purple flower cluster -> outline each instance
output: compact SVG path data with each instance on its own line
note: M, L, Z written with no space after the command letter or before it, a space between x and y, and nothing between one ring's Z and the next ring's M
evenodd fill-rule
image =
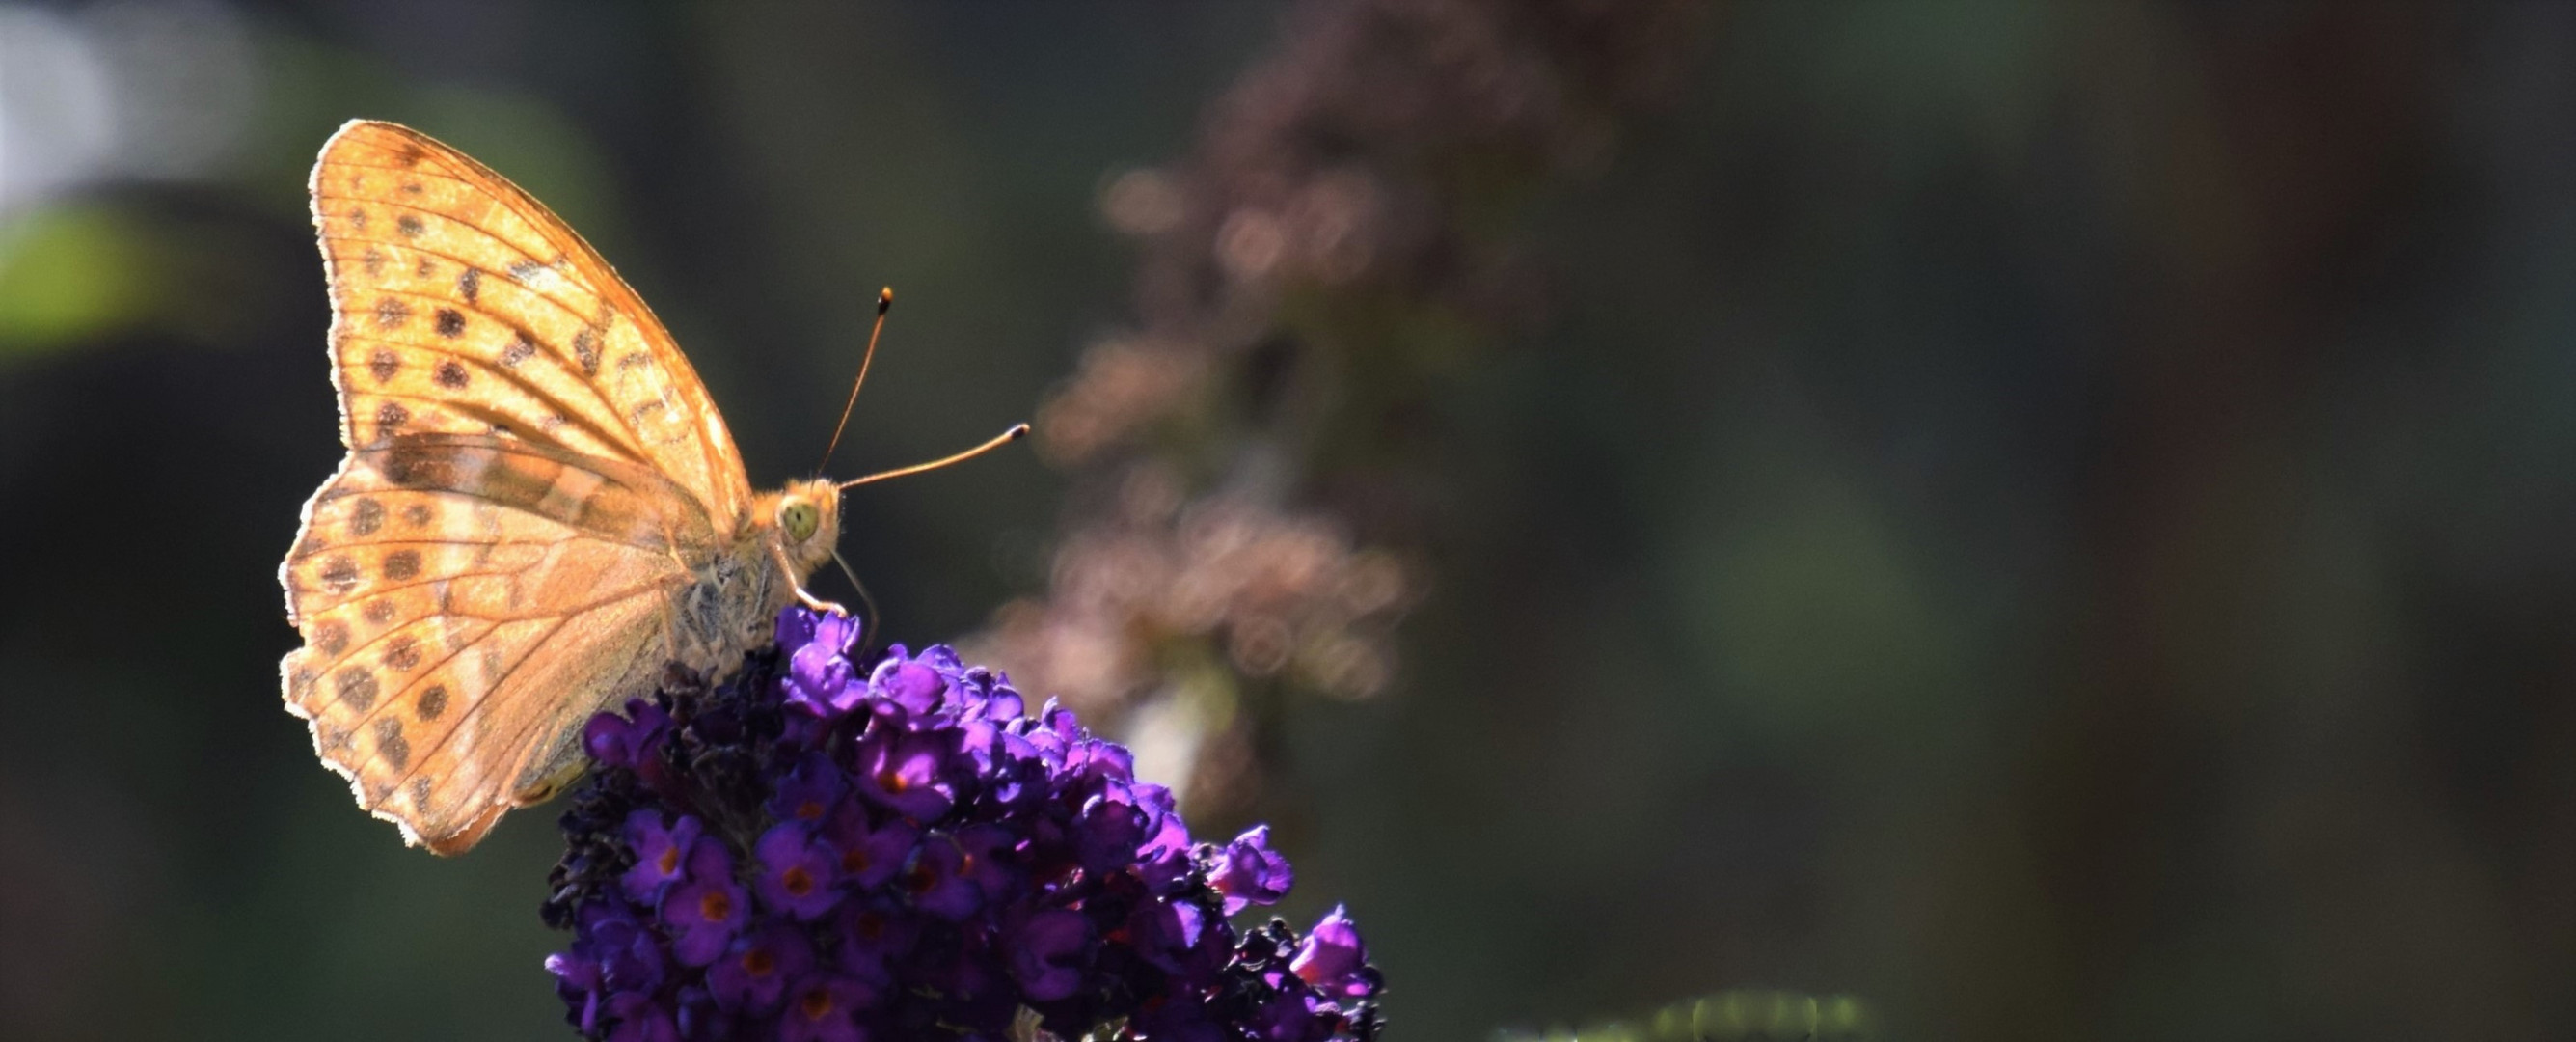
M547 960L574 1025L591 1039L982 1040L1169 1039L1193 1042L1368 1042L1378 1030L1378 975L1341 908L1301 936L1279 920L1238 933L1227 916L1286 894L1292 871L1258 827L1225 844L1193 844L1166 788L1135 779L1127 749L1091 736L1052 701L1032 715L1006 679L935 646L914 657L898 645L867 669L851 659L858 623L790 606L778 619L776 648L753 653L735 679L712 690L676 669L656 697L592 719L584 736L597 766L562 820L569 844L545 910L549 924L574 931L571 947Z

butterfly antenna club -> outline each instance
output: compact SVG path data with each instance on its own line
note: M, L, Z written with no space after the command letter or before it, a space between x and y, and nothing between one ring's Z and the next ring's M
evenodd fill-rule
M860 368L825 452L816 469L817 476L825 471L843 433L869 369L886 321L893 297L891 287L883 287L880 291L877 301L876 314Z

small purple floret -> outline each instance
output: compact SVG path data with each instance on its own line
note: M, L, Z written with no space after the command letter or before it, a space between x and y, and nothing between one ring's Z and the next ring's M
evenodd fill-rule
M660 811L650 808L639 808L628 817L624 834L636 857L634 865L620 878L621 885L628 899L645 904L656 903L668 886L682 877L686 871L685 856L700 839L701 823L693 816L683 815L666 828Z
M880 693L888 702L914 716L927 714L939 706L947 687L946 681L936 669L922 661L903 661L890 657L878 666L870 682L870 689Z
M848 775L823 754L818 752L803 756L780 783L765 807L771 817L778 820L799 820L819 825L849 788Z
M942 775L955 744L952 732L918 733L877 728L861 739L857 749L857 788L872 801L914 821L927 822L945 814L953 803L951 789Z
M846 656L858 642L861 628L857 620L840 616L818 615L791 607L782 612L777 629L781 647L794 647L787 672L779 681L787 704L817 716L836 716L852 709L866 694L866 685L853 682L856 670Z
M1213 850L1202 859L1210 862L1207 870L1210 882L1224 898L1224 913L1230 917L1252 904L1272 905L1286 895L1293 884L1293 871L1285 858L1270 847L1268 826L1260 825L1246 831L1223 848Z
M858 1025L858 1016L872 1006L877 997L876 990L864 982L841 976L816 975L799 982L789 994L787 1004L781 1012L777 1037L786 1042L864 1042L868 1033Z
M967 854L953 836L932 832L916 849L899 882L915 907L932 915L952 921L962 920L975 912L984 901L980 888L961 871L967 867Z
M640 770L648 764L671 726L670 715L655 704L638 699L627 702L625 716L606 712L595 715L584 725L584 749L597 763Z
M715 840L702 837L692 849L688 859L688 879L668 892L660 905L660 920L674 932L672 947L677 960L690 966L705 966L717 959L750 916L749 895L734 881L729 857Z
M896 819L871 826L867 805L854 799L842 802L823 827L822 837L837 854L837 874L845 885L872 889L893 878L905 865L918 838L916 830Z
M804 932L779 923L742 938L707 971L708 986L714 1001L724 1010L756 1016L775 1012L790 982L804 978L815 965L812 947Z
M1308 935L1292 960L1290 970L1299 978L1330 996L1362 997L1374 986L1362 979L1361 971L1365 965L1365 949L1357 930L1343 906L1337 905Z
M838 855L818 839L811 825L791 819L771 827L756 845L757 865L756 889L765 906L784 910L798 920L811 920L824 914L837 904L840 897L835 891Z

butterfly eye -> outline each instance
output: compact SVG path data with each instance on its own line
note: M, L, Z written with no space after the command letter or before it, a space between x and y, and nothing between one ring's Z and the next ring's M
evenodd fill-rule
M792 541L801 542L809 538L815 533L818 523L818 512L812 504L800 502L792 502L782 506L778 517L781 527Z

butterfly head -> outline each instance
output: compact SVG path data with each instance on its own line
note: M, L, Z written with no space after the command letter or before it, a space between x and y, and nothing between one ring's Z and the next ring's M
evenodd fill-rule
M793 481L773 498L765 520L776 531L780 546L801 575L810 573L831 557L840 533L838 510L841 492L830 480Z

